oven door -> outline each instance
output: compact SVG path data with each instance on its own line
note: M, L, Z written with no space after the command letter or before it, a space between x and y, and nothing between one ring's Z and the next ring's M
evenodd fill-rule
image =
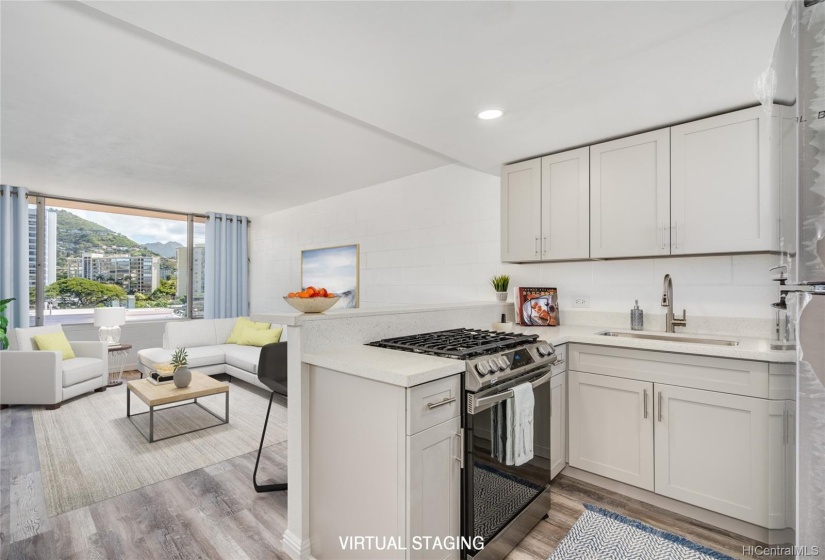
M500 385L477 393L468 393L465 420L466 449L463 496L463 536L477 544L482 538L485 546L466 551L466 556L474 558L504 558L549 510L549 487L551 476L550 443L551 370L549 364L527 372L523 375ZM528 382L533 385L535 405L534 412L534 424L533 459L519 466L507 465L501 453L493 452L493 415L501 402L512 406L512 387Z

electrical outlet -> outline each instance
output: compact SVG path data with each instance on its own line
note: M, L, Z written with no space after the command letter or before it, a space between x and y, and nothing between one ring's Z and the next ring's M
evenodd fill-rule
M572 307L577 308L590 308L590 299L589 295L577 295L573 297L573 303Z

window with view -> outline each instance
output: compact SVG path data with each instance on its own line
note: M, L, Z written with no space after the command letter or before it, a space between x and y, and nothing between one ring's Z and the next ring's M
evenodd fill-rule
M95 307L126 307L128 322L146 320L167 320L203 316L203 295L205 228L202 218L194 217L190 234L188 215L125 208L51 199L43 199L44 211L39 223L36 204L30 205L29 215L30 307L31 325L93 323ZM42 293L40 310L37 301L37 237L42 238ZM193 283L189 282L191 263ZM194 256L190 264L190 250Z

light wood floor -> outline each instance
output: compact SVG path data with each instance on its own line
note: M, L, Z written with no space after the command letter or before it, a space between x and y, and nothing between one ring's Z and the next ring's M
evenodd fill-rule
M250 479L255 459L253 452L50 518L45 515L45 504L31 411L30 407L11 407L0 414L0 559L124 559L128 560L207 559L245 560L286 559L279 543L286 524L287 492L255 494ZM676 534L735 557L742 558L742 547L757 543L560 474L552 485L552 510L509 556L508 560L545 560L573 525L588 503L614 511ZM286 446L285 442L265 449L258 481L286 481Z

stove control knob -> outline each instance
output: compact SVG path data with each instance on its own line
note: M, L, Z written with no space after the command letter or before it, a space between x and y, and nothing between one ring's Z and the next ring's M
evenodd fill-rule
M507 358L502 356L497 359L499 366L500 370L505 370L509 368L510 364Z
M482 377L487 375L491 372L489 364L485 361L481 361L476 364L475 368L478 373Z
M499 365L496 359L497 358L492 358L487 361L487 363L489 366L491 373L495 373L499 371Z
M545 357L555 352L550 344L545 343L537 346L537 352L541 357Z

